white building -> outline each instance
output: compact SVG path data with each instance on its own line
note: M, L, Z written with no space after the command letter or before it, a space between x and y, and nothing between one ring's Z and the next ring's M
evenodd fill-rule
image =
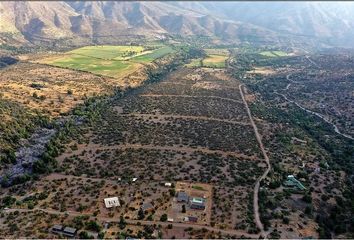
M110 198L106 198L104 199L105 207L108 208L115 207L119 207L120 205L118 197L112 197Z

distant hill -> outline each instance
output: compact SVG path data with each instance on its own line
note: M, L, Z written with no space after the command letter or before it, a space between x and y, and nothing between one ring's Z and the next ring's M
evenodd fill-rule
M347 6L336 7L330 3L316 3L300 2L296 3L274 2L172 2L91 1L60 1L56 2L32 1L0 2L0 43L7 43L11 41L21 43L37 41L49 41L57 39L87 39L104 36L143 35L170 34L216 36L234 42L249 41L275 43L291 41L296 43L320 40L332 44L349 44L354 34L353 4L347 2Z
M301 36L309 38L315 38L327 43L339 46L354 46L354 2L277 2L249 2L172 2L171 5L178 6L207 14L212 14L223 18L252 24L280 33L287 34L290 36Z

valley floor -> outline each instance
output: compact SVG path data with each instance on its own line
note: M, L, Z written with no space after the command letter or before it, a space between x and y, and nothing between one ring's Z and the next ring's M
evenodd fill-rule
M170 74L161 82L148 85L142 89L112 103L106 110L101 120L88 130L83 142L70 142L65 153L57 158L61 169L60 174L53 174L32 185L32 195L47 193L45 198L36 201L36 207L31 210L24 210L30 219L36 214L45 215L49 213L56 217L48 223L41 217L35 217L40 224L27 224L26 231L32 230L33 237L43 234L48 237L54 237L47 232L51 225L62 222L70 225L80 215L95 217L101 224L118 222L121 215L128 224L133 224L132 231L136 234L139 229L138 222L145 224L161 224L161 219L164 214L173 219L173 229L181 228L173 236L181 236L183 224L194 229L186 234L193 236L202 226L207 229L203 236L213 236L218 232L236 237L245 236L257 238L255 221L253 200L255 183L265 170L266 166L240 93L240 82L228 76L224 70L216 69L196 68L198 69L180 69ZM186 203L186 214L181 210L182 206L170 191L186 192L192 197L203 197L206 202L206 210L194 210ZM114 209L105 209L103 199L118 195L122 206ZM192 190L163 187L165 182L171 182L173 186L189 184ZM208 183L212 190L211 195L206 194L205 190L198 191L201 183ZM141 216L141 207L147 203L153 204L153 212L147 211ZM186 224L184 218L196 215L198 222ZM28 204L17 206L22 209L28 209ZM11 235L11 229L5 228L7 233ZM24 198L17 193L16 199ZM173 235L164 230L168 237ZM113 234L105 237L118 237Z

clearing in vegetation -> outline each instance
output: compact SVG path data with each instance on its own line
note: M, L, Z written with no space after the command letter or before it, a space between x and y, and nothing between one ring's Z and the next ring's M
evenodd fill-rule
M204 59L203 60L203 65L204 67L221 68L225 68L225 62L227 59L229 54L227 49L205 49L205 52L209 55Z
M229 53L227 49L204 49L204 50L207 55L204 59L200 59L200 58L192 60L191 63L190 63L185 66L194 68L196 67L200 67L219 68L225 68L225 63L228 57Z
M225 61L226 61L228 57L227 56L217 55L208 55L208 57L203 60L203 65L204 67L221 68L225 68Z

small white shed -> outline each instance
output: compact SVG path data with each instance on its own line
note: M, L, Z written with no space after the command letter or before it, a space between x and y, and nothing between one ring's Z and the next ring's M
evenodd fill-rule
M107 208L115 207L119 207L120 205L120 203L118 197L113 197L109 198L105 198L104 200L105 206Z

